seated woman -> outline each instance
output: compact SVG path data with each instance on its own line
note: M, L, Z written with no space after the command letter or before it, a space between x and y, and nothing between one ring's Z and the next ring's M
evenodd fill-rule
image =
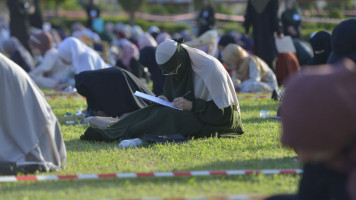
M164 72L169 74L166 78L164 86L164 91L160 98L173 102L174 106L184 110L180 110L156 104L136 111L117 122L107 128L99 128L89 127L81 137L84 140L111 141L138 138L142 137L145 133L149 135L155 136L178 133L185 137L204 137L217 136L219 137L236 136L243 133L239 104L230 78L223 66L218 60L197 49L191 48L181 43L181 41L166 40L157 47L155 57L159 66Z
M275 74L273 72L264 61L256 56L248 54L243 48L238 45L234 44L230 44L225 47L223 53L222 60L228 67L232 72L232 79L236 90L242 92L271 92L278 88Z
M73 37L68 37L59 45L58 50L58 54L63 63L69 65L72 70L76 75L84 71L100 69L111 67L109 64L105 63L98 53L94 50L89 47L79 40Z
M116 63L116 66L120 67L132 73L137 77L140 78L144 76L144 72L142 67L139 63L138 61L139 57L139 53L138 49L135 44L134 44L128 40L124 39L125 40L121 40L118 46L119 50L119 54L118 56L119 58Z
M314 56L309 60L308 65L315 65L326 64L329 56L331 52L331 35L329 32L325 31L320 31L314 34L310 39L310 43L312 47Z
M17 172L30 173L36 171L60 170L66 162L66 149L62 137L59 125L56 117L47 103L42 93L27 74L20 67L0 53L0 89L1 93L0 116L0 169L4 169L8 168L9 170L4 172L0 170L0 173L11 174L16 174Z
M27 72L29 72L34 69L34 61L30 53L20 42L16 37L12 37L8 39L4 41L3 41L2 45L4 52L4 53L8 55L10 59L22 68Z
M163 93L163 88L165 77L162 73L162 70L159 68L157 63L155 59L155 54L156 48L151 46L147 46L140 50L140 54L139 61L141 65L147 67L149 72L150 72L150 77L153 83L153 93L159 95Z
M41 32L36 34L35 34L30 37L30 46L34 55L43 56L43 59L40 64L33 70L29 74L34 81L39 87L44 88L55 89L59 90L63 89L68 85L62 84L59 81L67 75L68 66L63 63L59 57L57 49L52 46L53 42L51 34L47 32Z

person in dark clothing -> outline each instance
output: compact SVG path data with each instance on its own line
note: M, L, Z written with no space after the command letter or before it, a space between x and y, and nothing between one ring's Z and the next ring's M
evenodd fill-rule
M311 54L313 54L312 50L309 45L305 42L297 38L293 38L292 40L295 48L296 50L296 56L301 67L307 64L312 57L313 55Z
M92 16L100 16L100 12L101 12L99 7L93 3L92 2L86 5L85 6L86 13L88 18L87 21L86 27L87 27L93 30L92 28L93 22Z
M29 15L29 18L30 26L34 27L38 29L42 29L43 27L43 20L41 10L40 4L40 0L32 0L34 9L34 11L33 13Z
M33 12L35 10L34 9L31 4L24 0L7 0L7 5L9 9L10 17L10 34L18 39L25 48L31 53L31 50L28 42L29 40L30 35L29 30L30 25L29 22L29 14Z
M237 42L233 36L229 34L224 34L226 35L222 35L218 43L218 49L219 51L218 56L218 60L222 62L222 52L227 45L230 44L237 44Z
M210 4L209 0L204 0L204 7L200 12L197 18L198 30L198 36L202 35L204 33L209 30L211 30L214 26L215 22L215 18L214 14L215 14L214 10Z
M314 56L309 60L308 65L315 65L326 64L328 58L331 52L331 35L329 32L323 31L319 31L311 38L310 39L310 43L312 47Z
M331 38L331 48L332 52L330 54L327 61L327 64L332 64L336 63L344 58L349 58L356 62L356 42L355 38L356 32L356 18L351 18L353 19L348 19L343 21L335 27L332 33Z
M281 111L283 130L281 141L283 145L293 148L298 155L298 159L304 165L303 177L300 183L298 194L293 196L282 196L270 198L269 200L285 200L289 199L304 200L352 200L356 199L356 127L353 125L356 118L356 92L355 88L356 82L356 64L349 59L345 59L335 65L322 65L304 69L301 72L299 76L294 76L288 83L286 87L285 95L282 101Z
M277 17L279 5L277 0L248 0L247 8L245 16L245 20L243 24L246 33L248 36L250 27L251 25L253 28L254 53L260 58L266 62L271 69L274 69L274 65L273 63L276 57L275 43L274 34L276 33L280 36L280 31Z
M220 51L223 51L224 49L227 45L232 43L233 44L237 44L237 43L234 37L229 34L224 34L226 35L222 35L218 43L218 47Z
M287 35L292 37L293 38L300 38L301 34L301 16L298 10L296 1L294 0L285 0L285 3L286 9L282 14L281 19L283 27L283 31L284 35Z
M107 141L107 142L121 140L141 138L145 133L152 136L158 136L178 133L184 137L209 137L213 136L224 137L235 137L243 133L243 129L240 114L240 109L237 97L230 78L223 66L216 58L212 57L197 49L186 46L180 41L166 40L157 47L155 55L156 61L160 68L167 74L164 86L164 94L158 97L164 100L170 101L176 109L156 104L147 107L136 111L108 127L104 128L89 127L81 137L84 140Z
M159 95L163 93L163 88L165 77L162 73L162 71L158 66L155 59L154 60L155 52L156 48L151 46L147 46L140 50L140 55L139 60L140 64L148 68L148 72L149 71L151 75L151 79L153 82L153 93L157 95Z
M144 108L151 104L133 95L137 90L149 94L154 95L140 80L131 73L123 69L113 67L109 68L82 72L75 76L75 86L79 94L87 98L87 112L88 116L94 115L95 116L102 116L119 117L124 114L132 112L139 109Z
M34 69L35 66L34 63L33 59L31 55L22 45L17 38L13 37L11 37L3 42L3 44L2 44L4 52L8 55L11 60L21 67L27 72L29 72Z

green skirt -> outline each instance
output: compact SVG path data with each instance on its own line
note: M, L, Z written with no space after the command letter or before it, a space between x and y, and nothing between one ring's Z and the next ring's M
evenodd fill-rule
M237 119L231 119L238 121L227 124L229 127L213 127L205 123L199 118L197 114L191 111L183 111L158 105L152 105L134 112L107 128L101 128L89 127L81 137L82 140L99 141L104 141L109 142L119 140L138 138L142 137L145 133L150 135L161 136L159 135L179 134L187 138L196 137L202 137L211 136L214 132L220 130L230 136L243 133L240 116L239 114ZM235 112L233 116L237 116Z

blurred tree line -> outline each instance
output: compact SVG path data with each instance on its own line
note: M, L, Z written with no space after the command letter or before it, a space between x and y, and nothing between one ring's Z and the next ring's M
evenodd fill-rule
M56 10L60 9L77 11L82 10L89 4L95 4L99 6L103 10L110 12L116 12L126 11L129 15L130 23L134 23L134 12L140 11L152 14L159 14L163 15L184 13L193 12L201 9L203 4L203 0L193 0L193 5L185 4L152 3L148 3L147 0L75 0L41 0L42 9L47 10ZM321 17L344 18L343 11L348 10L353 10L355 7L353 0L326 0L324 6L321 8L317 6L317 0L297 0L298 3L301 9L308 10L320 10L329 11L328 16L319 16ZM230 5L217 1L211 0L211 4L212 3L217 13L232 14L237 14L232 10Z

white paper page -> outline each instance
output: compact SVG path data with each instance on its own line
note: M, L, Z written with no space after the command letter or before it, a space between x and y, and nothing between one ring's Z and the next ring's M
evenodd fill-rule
M180 110L184 110L183 109L175 107L174 107L172 102L166 101L157 97L144 93L137 91L133 94L136 96L150 101L161 105L169 107Z
M296 53L296 51L292 38L289 36L285 36L282 38L275 37L275 42L278 53L284 53L291 52Z

